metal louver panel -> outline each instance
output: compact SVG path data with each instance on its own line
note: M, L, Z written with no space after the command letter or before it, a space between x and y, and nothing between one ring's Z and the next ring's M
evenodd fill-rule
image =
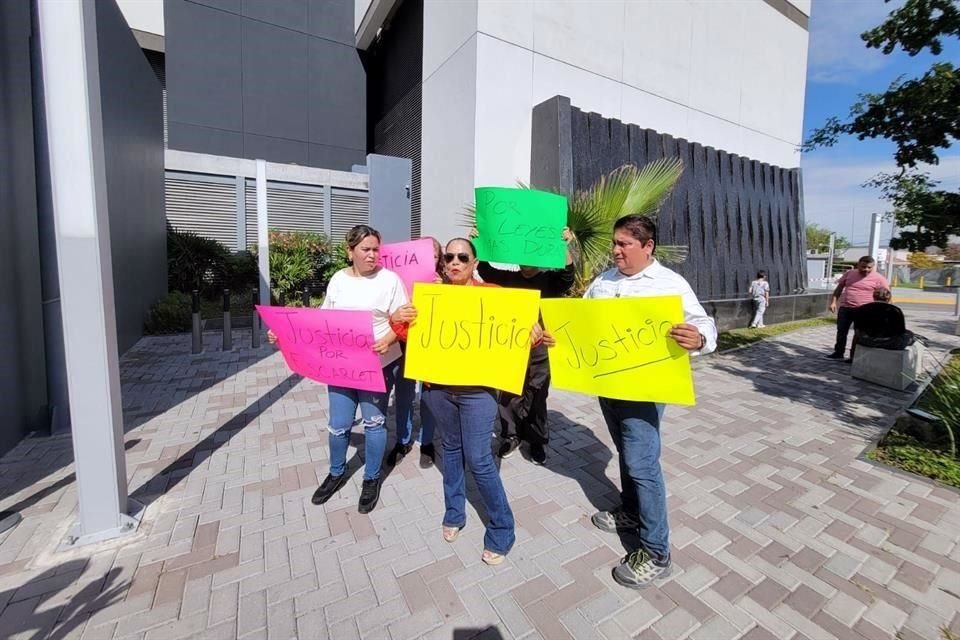
M267 182L267 200L269 229L278 231L324 233L324 199L323 188L303 185L290 185ZM245 184L245 235L247 247L257 244L256 181L248 179Z
M331 189L331 239L335 242L343 241L348 231L354 226L360 224L367 224L369 220L368 192L339 189Z
M418 238L421 234L421 178L422 86L417 84L375 125L374 138L374 149L375 153L411 159L411 238Z
M237 239L236 192L235 181L229 178L219 181L205 176L203 180L168 174L165 183L166 213L169 224L175 228L219 241L232 250L236 249Z

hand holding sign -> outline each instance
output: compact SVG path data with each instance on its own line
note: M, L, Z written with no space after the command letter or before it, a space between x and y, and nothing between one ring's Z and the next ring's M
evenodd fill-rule
M530 189L513 189L493 187L480 187L475 189L476 207L476 226L478 233L476 240L478 259L490 262L498 262L548 268L563 268L566 264L566 248L562 233L567 223L567 201L564 196Z
M695 339L682 331L674 338L675 331L685 327L680 296L660 297L603 299L599 300L565 299L549 299L541 301L541 313L550 338L545 337L545 343L555 342L550 354L552 384L557 387L615 399L694 405L694 391L687 344ZM699 332L695 340L699 344Z
M418 284L414 289L413 302L418 314L408 333L404 375L408 378L449 385L471 385L491 387L519 394L522 390L531 343L531 329L537 322L539 291L491 287Z
M395 272L405 284L408 294L412 293L413 283L418 282L433 283L437 277L434 254L433 241L427 238L412 241L384 244L380 245L379 258L381 266Z
M375 342L372 333L372 313L367 311L324 310L318 309L257 306L257 310L277 342L290 369L305 377L322 383L349 388L381 392L386 390L380 359L374 351Z

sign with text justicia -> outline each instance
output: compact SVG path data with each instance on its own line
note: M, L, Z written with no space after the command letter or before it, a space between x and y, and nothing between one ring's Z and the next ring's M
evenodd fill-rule
M374 343L371 311L338 310L265 306L257 305L257 310L264 322L277 337L277 343L290 369L299 375L325 384L370 391L382 392L386 390L380 357L371 349Z
M689 405L695 404L694 390L689 353L669 337L670 327L684 322L680 295L657 297L603 299L548 299L541 302L542 317L546 328L557 342L550 352L551 384L556 387L614 399Z

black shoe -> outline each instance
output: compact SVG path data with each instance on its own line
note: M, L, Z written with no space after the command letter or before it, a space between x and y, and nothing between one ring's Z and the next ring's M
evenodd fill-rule
M423 469L429 469L435 462L436 452L433 444L425 444L420 446L420 455L419 466Z
M403 460L403 459L412 449L412 444L404 445L398 442L388 455L386 461L389 466L394 466Z
M501 445L498 451L498 456L501 458L508 458L518 449L520 444L519 439L512 437L508 437Z
M530 451L531 459L533 463L541 466L545 465L546 459L547 457L544 445L539 443L534 443L530 445Z
M329 474L312 496L311 501L314 505L320 505L326 502L342 487L346 480L346 474L335 476Z
M379 478L374 480L363 480L362 487L358 507L358 513L363 514L370 513L376 506L379 500L381 481Z
M824 357L827 359L834 360L843 360L844 358L844 354L840 353L840 354L834 352Z

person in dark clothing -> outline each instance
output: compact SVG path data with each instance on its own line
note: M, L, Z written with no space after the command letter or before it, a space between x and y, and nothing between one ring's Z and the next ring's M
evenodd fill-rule
M905 318L901 309L890 302L892 296L890 290L886 288L875 289L873 296L874 302L863 305L857 309L854 321L856 327L851 352L853 354L858 344L882 349L901 350L907 348L913 341L913 334L905 328Z
M549 359L546 346L541 344L531 350L523 390L519 396L501 390L498 403L502 443L497 454L502 458L510 457L519 447L522 440L529 443L531 460L536 464L543 465L546 459L546 445L549 439L547 420L547 402L550 379ZM485 262L479 262L477 271L483 281L509 288L539 290L542 299L562 297L568 293L574 284L575 276L574 258L570 246L573 236L568 227L564 228L562 236L567 245L566 266L562 269L543 269L521 265L519 271L500 270ZM476 228L471 235L477 236Z

